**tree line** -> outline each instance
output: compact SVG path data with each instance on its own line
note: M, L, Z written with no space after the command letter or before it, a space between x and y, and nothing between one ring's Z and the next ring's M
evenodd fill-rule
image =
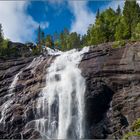
M39 26L38 30L37 39L37 50L36 48L32 49L34 54L39 54L41 51L41 47L44 46L54 49L56 48L63 51L69 50L75 48L81 48L85 46L96 45L101 43L118 41L127 40L140 40L140 7L137 2L136 0L131 1L129 0L125 0L124 7L122 10L119 5L115 11L111 8L109 8L103 11L97 10L95 22L92 24L90 24L86 34L82 36L79 34L75 32L69 32L68 29L64 28L60 33L56 32L52 35L48 34L46 36L43 30L42 30L40 26ZM11 52L11 50L7 49L8 40L4 39L2 28L2 26L0 23L0 56L4 54L7 54Z
M119 5L116 11L115 11L111 8L108 9L100 13L99 9L96 16L96 20L94 24L90 25L88 29L87 34L82 37L82 38L84 45L94 45L106 42L110 42L124 40L128 40L130 39L135 40L139 40L140 38L140 8L136 0L131 1L127 0L126 0L122 12L120 7Z
M55 32L53 36L48 34L45 37L43 32L42 35L38 35L41 37L39 37L41 41L38 41L38 43L42 42L41 44L45 45L51 48L57 48L64 51L75 48L80 48L86 46L92 45L96 45L101 43L117 41L126 40L130 40L128 39L135 40L139 40L140 38L140 8L136 0L130 1L131 0L126 0L124 6L125 7L121 10L120 6L115 10L114 11L111 7L101 12L100 11L99 9L97 10L95 23L91 24L88 29L86 34L82 36L75 32L70 33L67 29L65 29L61 32L59 33ZM41 30L40 28L39 26L39 30Z
M45 36L45 35L40 26L39 25L38 31L37 42L38 46L44 46L49 47L53 49L58 49L64 51L69 50L74 48L78 48L81 47L81 42L80 35L75 32L70 33L66 27L62 32L59 32L61 33L56 32L52 35L48 34Z

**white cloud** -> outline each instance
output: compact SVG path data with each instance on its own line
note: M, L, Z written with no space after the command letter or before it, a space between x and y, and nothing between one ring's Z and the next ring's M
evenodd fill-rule
M84 34L86 33L88 28L90 24L94 23L95 19L95 14L91 12L88 8L87 3L89 1L69 1L69 5L72 13L73 13L75 18L73 22L72 23L71 28L71 32L76 32L83 35Z
M34 37L34 34L36 29L39 25L31 16L27 14L26 10L30 3L27 1L0 1L0 23L2 24L5 37L8 38L13 41L25 42L26 41L32 41ZM40 23L44 26L42 27L48 27L48 23Z
M140 1L138 0L137 1L137 2L139 5L140 7Z
M40 24L41 28L43 29L48 28L49 24L48 22L43 22L41 23Z
M120 0L112 0L108 5L101 8L101 10L104 10L110 7L115 10L118 8L118 4L122 10L124 6L124 2L126 1Z

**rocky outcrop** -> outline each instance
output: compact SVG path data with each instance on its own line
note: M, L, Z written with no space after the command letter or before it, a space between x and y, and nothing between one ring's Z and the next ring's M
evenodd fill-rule
M140 42L132 42L134 43L129 43L124 47L116 49L112 49L112 43L102 44L96 47L90 47L89 53L85 53L83 58L79 66L82 72L83 77L86 79L86 91L85 95L86 111L86 134L86 138L108 139L111 138L120 139L125 132L129 131L129 127L135 119L140 117L140 106L139 102L140 92L139 88L140 88ZM9 60L0 60L0 109L1 111L0 118L4 117L2 122L1 120L0 135L0 139L22 139L34 139L41 138L41 134L36 130L35 119L40 118L42 116L37 116L36 113L38 107L36 103L40 94L41 89L45 86L45 76L47 69L55 58L51 56L41 56L36 58L31 57L27 58L21 58ZM16 88L11 91L9 88L14 79L17 74ZM9 104L6 109L3 116L2 110L7 105L5 104ZM21 73L18 75L19 71Z
M104 44L100 45L95 48L91 48L89 52L85 55L82 62L80 66L82 70L83 76L86 77L87 86L86 101L87 112L86 116L88 121L88 123L89 133L90 138L113 138L120 139L124 133L125 133L129 130L129 126L132 124L135 119L140 117L140 111L139 113L140 106L139 102L140 92L139 87L140 89L140 42L134 43L129 43L124 47L116 49L112 49L112 43Z

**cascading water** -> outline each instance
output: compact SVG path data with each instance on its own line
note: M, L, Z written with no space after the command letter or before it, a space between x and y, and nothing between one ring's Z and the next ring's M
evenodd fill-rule
M20 72L16 74L9 88L9 92L8 90L9 94L6 95L6 97L10 97L10 99L8 100L2 105L1 110L1 115L0 124L1 122L5 123L5 118L6 114L5 116L6 112L7 109L13 101L11 98L12 95L13 97L14 92L13 91L15 87L18 80L19 76L22 72L21 70Z
M8 100L2 105L0 109L1 113L0 123L3 123L1 122L5 123L5 118L6 114L5 116L7 110L10 106L12 103L14 99L13 97L15 94L14 95L14 90L16 87L16 85L20 75L22 74L23 70L20 70L14 77L14 78L9 88L8 93L5 97L6 98L8 98ZM41 56L38 57L33 59L33 61L24 69L31 69L31 73L34 73L38 65L43 61L43 57Z
M43 89L41 95L41 96L38 100L38 105L37 115L40 119L36 119L36 126L38 130L42 135L46 139L76 139L74 138L79 139L84 138L84 130L85 126L84 117L84 101L85 85L85 81L81 74L81 72L79 68L78 69L78 65L82 58L82 54L83 54L88 51L88 48L84 48L84 49L80 51L74 50L76 49L61 54L61 55L56 58L49 68L46 77L46 85Z

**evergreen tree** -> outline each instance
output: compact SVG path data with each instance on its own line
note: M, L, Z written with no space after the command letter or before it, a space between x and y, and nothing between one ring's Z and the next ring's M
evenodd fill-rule
M78 48L80 48L80 43L81 45L80 40L80 34L79 36L76 32L72 32L69 36L69 45L70 43L69 49Z
M39 24L38 30L37 43L40 47L41 41L41 28Z
M116 21L117 16L115 12L112 8L110 8L101 13L98 19L96 19L95 25L94 25L91 27L89 29L87 35L88 33L88 44L92 45L93 44L98 44L103 42L114 41L115 36L114 38L115 31Z
M61 50L66 51L64 50L68 50L69 46L70 48L69 39L69 32L67 28L65 28L60 34L60 44Z
M116 8L116 13L117 15L121 15L121 9L119 4L117 10Z
M126 23L126 24L128 27L128 34L126 39L127 39L131 38L132 34L134 28L140 20L140 10L139 6L136 1L137 0L129 1L131 0L126 0L125 3L123 11L124 19Z
M132 35L132 39L136 40L140 40L140 23L138 23L134 30L133 34Z
M98 19L100 15L100 12L99 7L96 14L96 19Z
M117 41L122 40L128 38L128 24L127 26L125 20L124 22L124 17L123 16L119 16L116 22L117 22L115 33L115 40Z
M47 35L46 37L45 44L47 47L53 48L54 46L53 47L54 43L53 45L53 40L51 35Z
M2 47L2 43L4 39L3 37L3 33L2 26L0 23L0 47Z
M45 35L44 31L41 31L41 36L40 41L41 39L41 45L45 45Z

